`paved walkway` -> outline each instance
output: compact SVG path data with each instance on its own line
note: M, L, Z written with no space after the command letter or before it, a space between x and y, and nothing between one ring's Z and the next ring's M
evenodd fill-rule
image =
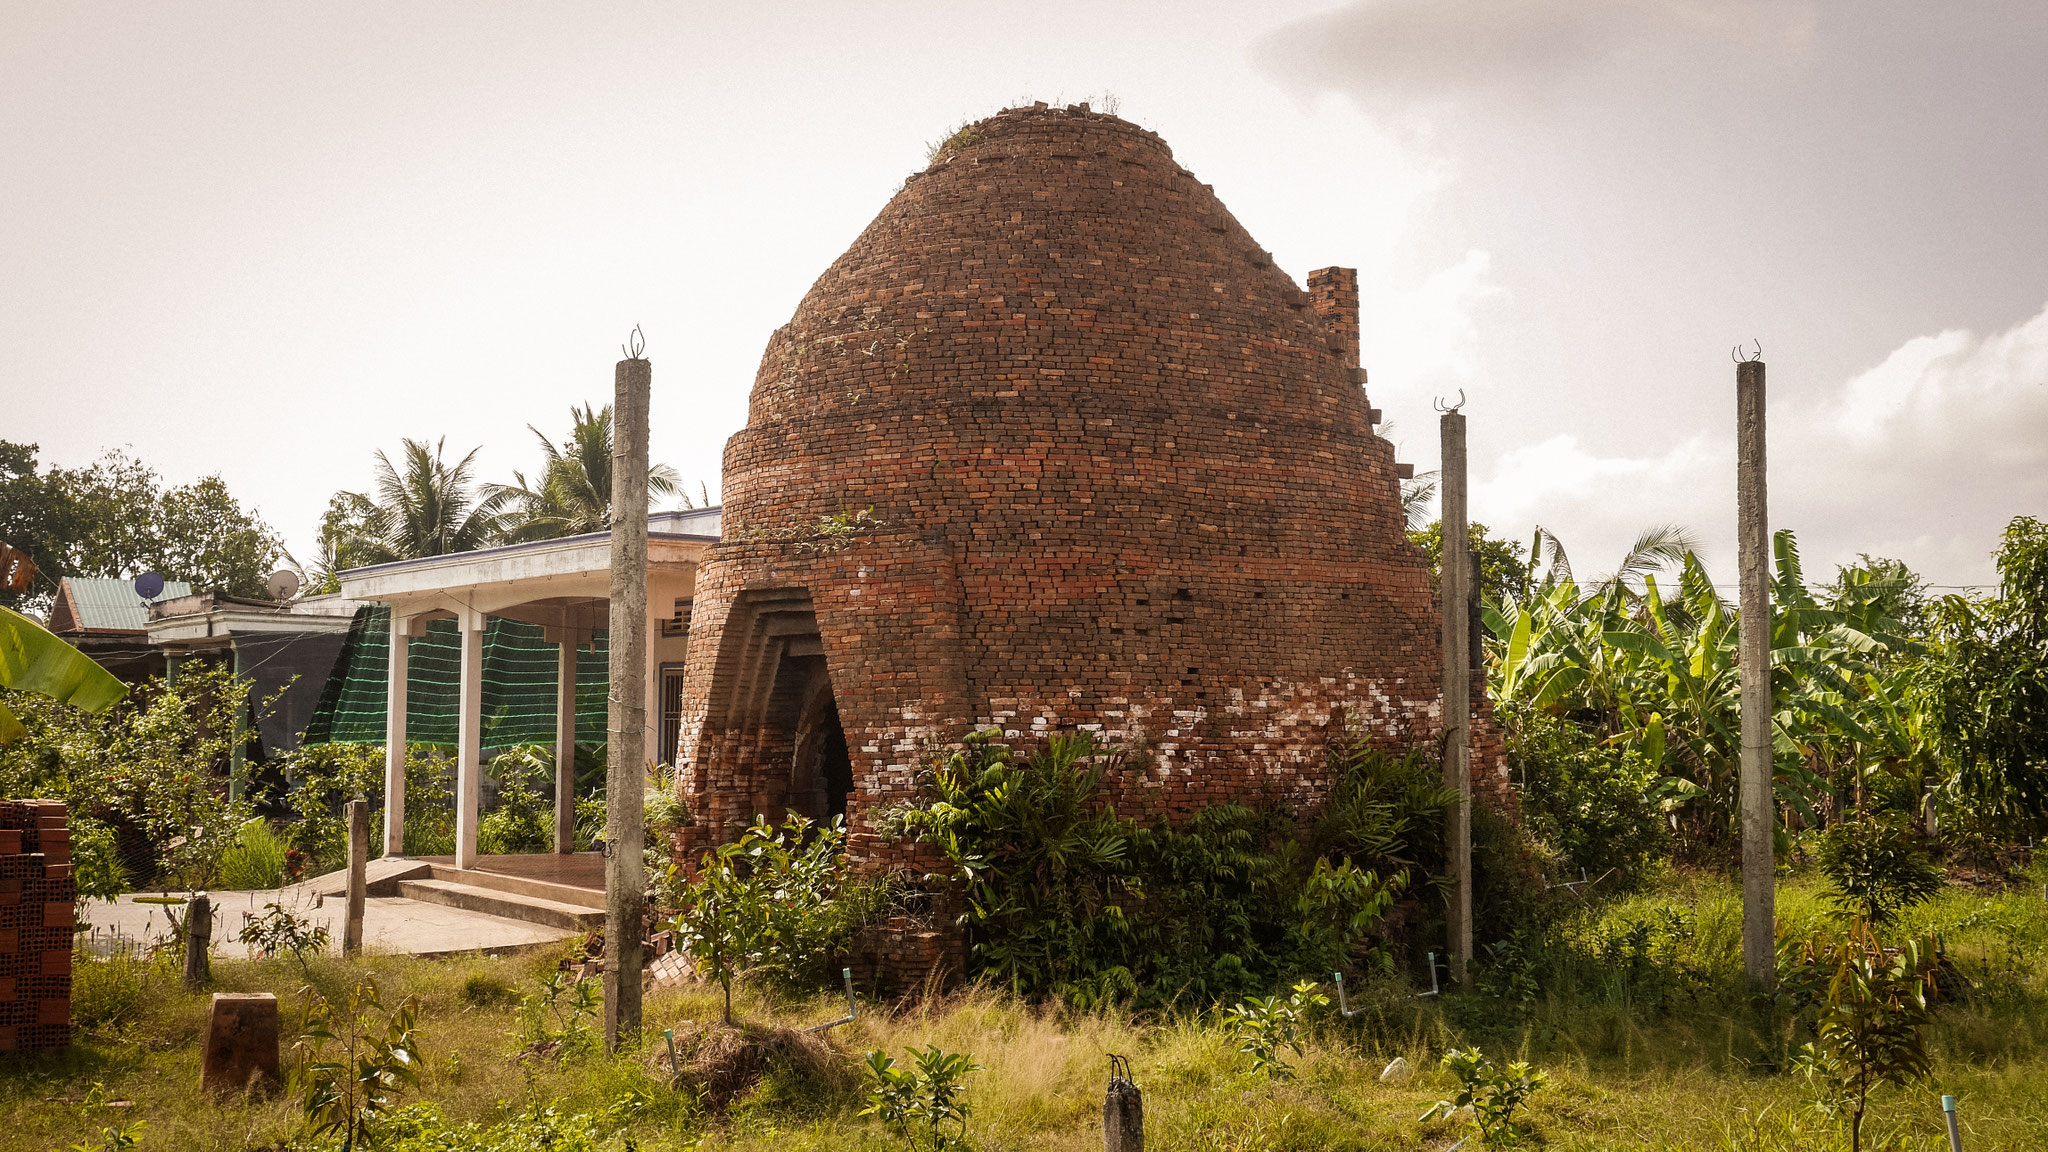
M465 954L471 952L504 953L564 940L576 934L562 929L398 897L366 899L364 922L365 949L374 952L400 952L429 957ZM321 899L304 894L303 889L278 892L212 892L214 951L219 955L240 956L247 950L238 940L245 914L262 915L267 903L278 902L317 925L327 925L332 937L331 952L339 953L346 902L336 897ZM116 938L145 942L163 937L169 927L164 906L135 901L152 893L138 893L122 896L118 902L90 901L85 913L94 930L88 941L103 948Z

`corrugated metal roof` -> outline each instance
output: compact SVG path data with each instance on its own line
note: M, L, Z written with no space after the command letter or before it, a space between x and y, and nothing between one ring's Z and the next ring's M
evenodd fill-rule
M80 618L79 623L86 630L109 630L144 631L148 625L147 609L135 590L131 579L66 577L65 582L69 587ZM190 595L193 589L188 581L166 581L159 600Z

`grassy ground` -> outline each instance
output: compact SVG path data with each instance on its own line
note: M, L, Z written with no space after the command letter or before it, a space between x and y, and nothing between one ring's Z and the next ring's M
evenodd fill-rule
M1532 1103L1533 1145L1554 1149L1823 1149L1848 1146L1810 1109L1807 1084L1758 1060L1783 1053L1785 1037L1753 1032L1735 989L1740 912L1734 887L1722 877L1662 878L1640 894L1590 907L1544 937L1512 940L1491 952L1479 995L1417 1001L1388 981L1364 983L1360 1017L1321 1023L1287 1082L1254 1075L1213 1014L1151 1021L1028 1007L985 989L883 1012L827 1034L841 1071L821 1078L777 1067L722 1115L707 1115L690 1095L667 1089L644 1046L613 1057L519 1058L531 1035L519 1001L551 970L554 956L426 962L409 959L222 961L215 966L218 990L277 992L292 1028L302 985L341 997L361 974L377 980L387 1003L418 995L429 1066L419 1096L448 1121L498 1124L542 1106L577 1115L590 1147L742 1149L779 1152L889 1146L878 1126L860 1118L860 1052L935 1043L986 1066L971 1082L971 1140L978 1149L1098 1149L1106 1052L1129 1054L1144 1092L1151 1150L1445 1149L1470 1128L1417 1118L1454 1085L1435 1065L1447 1047L1480 1044L1497 1059L1527 1058L1551 1075ZM116 1018L87 1030L69 1053L0 1062L0 1148L63 1148L93 1139L101 1126L141 1120L140 1149L245 1149L306 1142L291 1099L206 1101L196 1091L205 997L183 993L167 975L80 966L79 1008ZM1943 1148L1939 1094L1960 1096L1968 1150L2048 1147L2048 911L2038 884L1991 896L1955 888L1913 914L1913 927L1938 930L1976 991L1941 1010L1932 1083L1883 1093L1870 1125L1903 1148ZM748 989L739 1012L747 1020L796 1025L828 1020L844 1010L829 997L779 1002ZM714 992L688 989L654 994L646 1008L650 1031L718 1017ZM1780 889L1780 917L1796 928L1823 926L1826 912L1811 884L1793 880ZM548 1147L499 1129L415 1147ZM1417 1071L1403 1083L1380 1083L1380 1069L1399 1055ZM551 1147L567 1152L586 1143L572 1131Z

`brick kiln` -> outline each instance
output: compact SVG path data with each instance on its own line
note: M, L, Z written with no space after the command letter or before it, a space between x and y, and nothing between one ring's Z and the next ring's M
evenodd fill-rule
M1434 738L1439 726L1438 623L1426 561L1405 537L1392 445L1376 436L1359 366L1357 288L1351 269L1321 269L1302 291L1156 135L1110 115L1040 106L1010 110L960 131L927 169L914 175L771 338L752 391L748 424L725 449L725 531L696 578L682 710L683 787L698 812L697 844L761 813L847 814L856 852L872 860L893 853L864 831L866 813L911 795L920 752L979 726L999 726L1022 741L1083 727L1132 752L1110 786L1124 814L1171 818L1232 797L1312 801L1322 786L1328 730L1349 715L1392 745ZM1482 735L1480 772L1499 773L1498 746Z

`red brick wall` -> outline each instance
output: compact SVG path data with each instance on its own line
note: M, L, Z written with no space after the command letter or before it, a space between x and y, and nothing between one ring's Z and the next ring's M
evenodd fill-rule
M1438 624L1425 558L1406 541L1391 444L1374 435L1359 384L1356 274L1341 268L1312 273L1313 294L1301 290L1155 135L1112 116L1032 107L987 119L903 188L771 338L752 392L749 422L725 450L725 537L699 569L684 702L682 787L697 801L700 842L788 795L788 736L759 719L761 603L806 590L854 763L853 829L875 808L913 795L919 751L993 724L1023 740L1085 727L1134 752L1112 786L1130 816L1177 816L1230 797L1312 802L1326 785L1323 750L1331 725L1351 715L1392 746L1439 733ZM1474 770L1494 785L1505 779L1497 740L1485 724ZM880 863L908 850L857 834L855 848Z
M71 1037L71 978L75 885L70 850L66 806L59 800L0 801L0 1051L47 1051L68 1047Z

